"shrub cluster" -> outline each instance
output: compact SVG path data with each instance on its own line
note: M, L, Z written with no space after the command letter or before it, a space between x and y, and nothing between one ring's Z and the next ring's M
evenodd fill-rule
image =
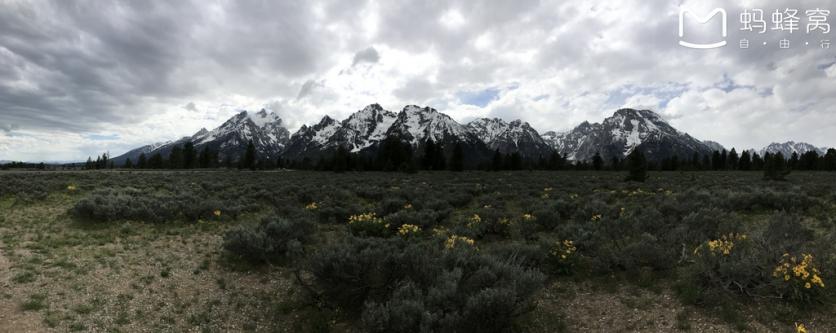
M284 261L291 259L302 259L303 245L310 240L315 230L315 225L305 220L295 219L291 220L273 217L263 219L257 226L240 226L231 230L224 235L223 247L228 253L252 263L266 263Z
M344 242L327 247L314 255L310 261L310 269L315 278L315 285L327 299L346 311L359 313L364 331L373 332L506 332L512 329L513 319L528 310L530 297L543 286L544 276L536 270L524 267L517 259L479 253L469 246L443 246L430 241L412 242L397 238L351 238Z

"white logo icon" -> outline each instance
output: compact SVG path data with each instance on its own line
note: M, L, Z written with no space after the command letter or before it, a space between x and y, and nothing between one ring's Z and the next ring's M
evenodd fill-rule
M722 36L723 40L714 43L704 44L693 43L682 40L678 41L680 45L685 47L697 49L707 49L723 47L727 44L725 40L727 36L727 14L725 10L721 8L716 8L707 15L708 16L702 17L698 16L688 10L681 9L679 15L679 36L681 40L684 36L684 19L686 13L691 13L700 24L704 24L711 20L715 16L719 13L721 15L722 25Z

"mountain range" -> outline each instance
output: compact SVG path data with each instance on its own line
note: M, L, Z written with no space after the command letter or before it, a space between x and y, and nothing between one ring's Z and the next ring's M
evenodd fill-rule
M518 119L509 122L498 118L480 118L463 125L433 108L408 105L397 113L385 109L378 104L371 104L340 121L325 115L317 124L305 125L291 135L278 115L263 109L257 112L242 111L211 131L203 129L191 136L172 141L139 147L112 159L117 165L130 159L135 162L142 153L149 157L157 152L166 157L173 147L191 141L198 151L206 147L217 153L220 161L227 159L235 161L242 157L248 142L252 140L259 158L266 160L284 159L291 160L329 158L340 147L357 154L371 156L376 153L385 139L394 138L412 146L418 155L430 139L449 155L457 144L463 148L465 163L472 166L488 161L496 151L505 154L517 153L524 159L548 158L555 151L570 161L589 161L598 153L605 160L622 159L637 148L651 160L661 160L675 156L690 159L694 154L705 155L724 148L718 143L711 141L701 141L673 127L659 115L650 110L620 109L600 123L583 122L569 131L548 131L540 134L528 123ZM792 141L781 144L772 143L760 152L780 152L787 156L812 150L822 155L826 149Z

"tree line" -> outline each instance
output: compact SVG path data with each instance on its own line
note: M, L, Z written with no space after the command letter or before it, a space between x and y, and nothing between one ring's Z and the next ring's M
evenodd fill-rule
M191 141L173 147L165 157L159 152L152 155L141 154L136 161L128 159L121 165L115 166L107 153L97 156L96 161L89 157L84 166L85 169L104 169L116 167L138 169L187 169L232 168L259 170L282 168L342 172L351 171L393 171L410 172L440 170L465 171L464 148L461 143L455 143L449 148L428 139L416 152L412 145L397 138L386 138L374 154L351 152L341 145L331 153L321 156L317 159L305 158L299 160L279 159L270 160L260 158L252 141L248 142L245 152L240 159L234 160L229 156L220 161L218 152L205 145L199 152ZM675 156L657 161L643 160L644 168L648 170L677 171L724 171L728 170L751 171L762 171L780 159L781 167L790 170L817 170L836 171L836 149L828 149L824 156L812 151L801 154L794 153L787 158L780 154L767 153L761 157L757 152L745 151L739 153L733 148L728 151L724 149L703 155L695 153L689 158ZM621 171L630 169L629 156L623 159L615 157L605 161L598 152L588 161L573 161L557 152L535 158L525 157L518 152L503 153L496 149L488 160L471 165L468 169L492 171L521 170L600 170Z

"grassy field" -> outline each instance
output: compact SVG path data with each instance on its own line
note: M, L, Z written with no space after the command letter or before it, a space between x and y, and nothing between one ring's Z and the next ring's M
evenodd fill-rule
M241 172L237 171L153 172L104 171L100 172L0 172L0 332L36 331L252 331L256 332L465 331L488 321L496 330L530 332L619 331L795 331L799 324L811 332L836 331L833 284L836 271L836 173L792 173L786 182L766 182L755 172L652 172L647 183L623 183L624 174L611 172L537 172L393 173Z

